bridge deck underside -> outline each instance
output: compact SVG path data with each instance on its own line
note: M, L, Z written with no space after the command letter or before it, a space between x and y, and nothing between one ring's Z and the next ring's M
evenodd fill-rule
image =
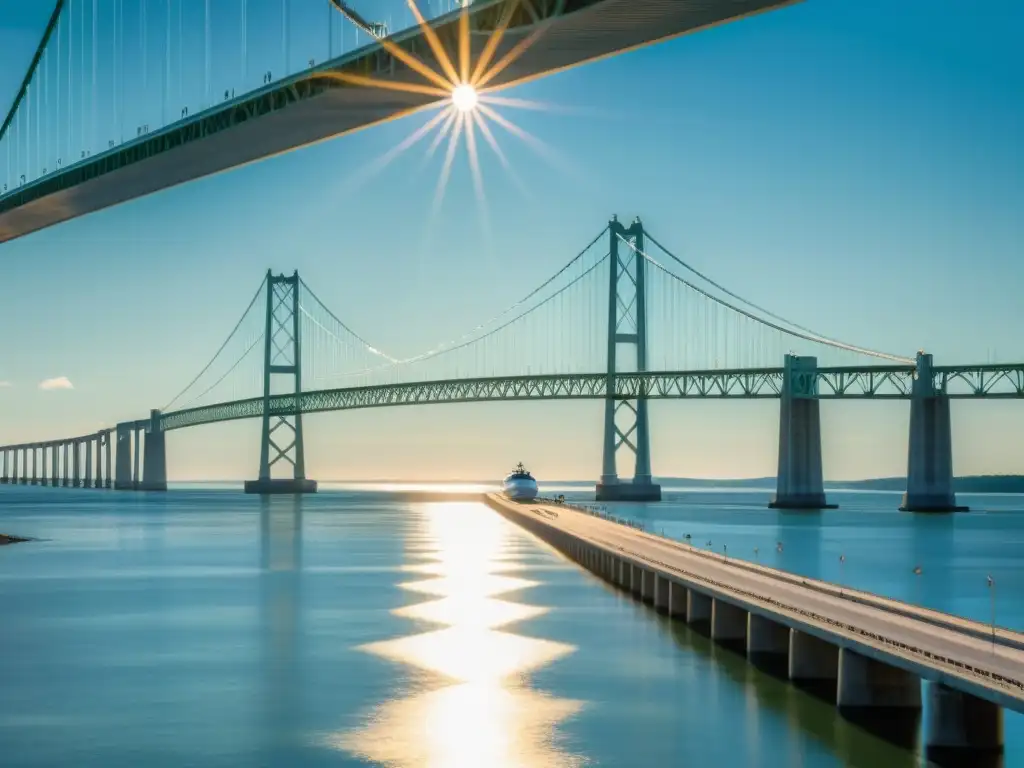
M140 138L41 179L0 198L0 242L192 180L363 128L411 112L438 100L433 96L348 86L317 74L339 70L423 83L423 79L373 45ZM490 84L496 86L541 76L592 60L798 1L794 0L568 0L562 15L538 22L545 28L535 43ZM417 29L394 38L428 63L433 63L421 33ZM494 61L534 30L522 25L507 32ZM497 3L477 3L470 13L482 14L508 0ZM487 33L485 29L474 34L474 50L481 50ZM457 23L450 19L438 23L441 32Z

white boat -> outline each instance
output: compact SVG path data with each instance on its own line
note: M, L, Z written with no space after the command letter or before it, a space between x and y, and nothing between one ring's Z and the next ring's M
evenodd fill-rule
M537 482L520 461L513 472L503 480L503 491L508 498L518 501L533 501L538 495Z

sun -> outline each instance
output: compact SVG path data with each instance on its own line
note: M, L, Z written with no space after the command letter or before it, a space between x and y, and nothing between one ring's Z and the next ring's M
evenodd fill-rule
M466 113L473 111L478 106L478 95L476 89L471 85L467 83L458 84L452 91L451 98L455 107L459 112Z

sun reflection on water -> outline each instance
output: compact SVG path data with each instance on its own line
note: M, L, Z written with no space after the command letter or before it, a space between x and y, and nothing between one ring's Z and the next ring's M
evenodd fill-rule
M392 766L421 766L453 768L541 768L584 765L584 759L559 747L556 726L580 710L583 702L555 698L531 688L526 675L575 651L575 646L511 633L507 625L544 614L547 608L495 597L536 587L538 582L499 573L524 567L515 561L507 523L477 503L437 503L418 506L414 511L423 517L424 530L414 549L426 562L405 569L429 577L399 585L408 591L438 598L394 610L395 616L436 623L444 628L362 646L359 650L436 674L439 688L380 705L364 716L362 727L331 737L331 745L361 758Z

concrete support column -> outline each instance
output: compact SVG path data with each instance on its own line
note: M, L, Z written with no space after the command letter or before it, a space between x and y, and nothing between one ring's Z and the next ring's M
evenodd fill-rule
M38 484L37 463L38 446L33 446L29 448L31 459L31 477L30 484L34 485Z
M78 488L81 484L81 442L76 440L71 443L72 459L73 470L72 479L72 487Z
M60 455L60 444L58 443L51 446L51 484L54 488L59 485L60 477Z
M112 442L113 432L108 430L104 434L105 461L106 471L104 487L109 490L112 486L112 477L113 473L112 456Z
M753 662L760 660L777 659L783 660L788 658L790 638L790 632L788 627L764 616L750 612L747 618L746 646L748 658Z
M668 612L671 617L678 617L685 621L687 620L687 588L683 585L670 580L668 586L668 599L669 605Z
M93 460L92 438L87 438L83 443L85 455L84 468L84 488L93 488L93 479L92 458Z
M133 425L129 423L119 423L116 427L116 443L114 485L114 490L133 490L132 465L132 441Z
M670 581L665 577L655 573L654 586L654 596L653 600L655 609L660 613L669 613L669 593Z
M635 596L642 596L642 569L639 565L631 564L630 567L630 591Z
M17 484L19 475L18 468L18 455L19 453L17 448L12 450L12 459L11 484Z
M789 637L788 678L795 681L834 681L838 679L839 649L830 643L795 629L790 629Z
M0 484L8 484L8 451L5 449L0 449Z
M132 480L133 488L137 490L141 487L140 462L140 448L142 440L142 430L135 428L133 432L133 438L134 442L133 449L133 461Z
M712 616L712 597L688 587L687 592L686 620L688 624L696 624L706 622L710 623Z
M655 572L644 567L641 572L641 597L642 601L649 604L653 604L655 599L655 584L656 576Z
M996 704L931 681L927 686L928 702L925 741L928 758L940 761L947 757L969 757L978 753L1000 754L1003 750L1004 740L1003 708Z
M104 433L97 433L94 441L95 447L96 473L94 486L97 490L104 486L103 451L103 445Z
M715 597L712 601L711 630L711 636L713 640L720 641L746 642L747 616L746 610Z
M66 487L70 485L71 472L69 458L72 444L65 442L62 449L63 455L62 486Z
M917 369L912 388L908 454L907 488L900 509L904 511L940 512L966 511L966 507L957 507L953 484L952 446L949 396L935 389L931 355L919 353L917 357Z
M167 491L166 457L165 444L165 433L161 430L159 421L160 417L160 410L152 410L151 415L151 423L146 432L144 450L142 490L161 491Z
M776 508L811 509L835 508L826 502L823 485L820 420L820 404L818 399L817 358L786 355L784 359L783 386L780 401L780 420L777 479L777 492L769 507Z
M836 704L841 708L921 708L921 680L917 675L857 653L847 648L840 648Z

